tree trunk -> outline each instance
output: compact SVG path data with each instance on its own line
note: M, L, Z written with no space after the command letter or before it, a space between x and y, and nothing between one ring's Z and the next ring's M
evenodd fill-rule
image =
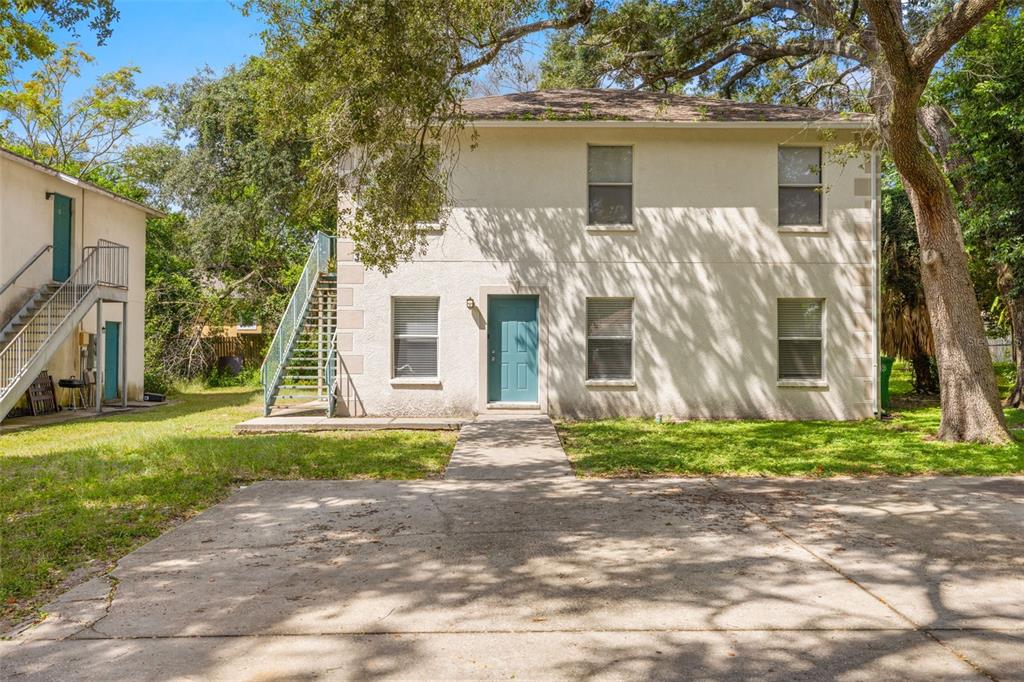
M941 421L938 436L941 440L992 443L1005 443L1010 440L999 399L995 377L981 315L968 269L965 249L951 190L941 169L922 139L918 122L918 107L927 79L912 81L895 77L888 69L876 69L873 80L873 101L882 137L887 144L907 191L915 216L922 261L921 276L934 337L940 384Z
M932 360L931 356L925 353L921 353L912 358L911 363L914 375L914 392L919 395L934 395L939 393L939 388L938 379L934 371Z
M1004 404L1010 407L1021 407L1024 403L1024 297L1015 292L1015 284L1011 269L1002 263L997 269L997 286L1009 314L1011 331L1011 341L1016 373L1015 383Z

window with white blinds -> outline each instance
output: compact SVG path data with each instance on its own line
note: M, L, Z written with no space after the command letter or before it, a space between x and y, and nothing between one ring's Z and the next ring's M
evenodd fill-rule
M778 149L778 183L779 226L818 226L822 224L822 149L818 147L789 147L783 146Z
M819 380L823 378L823 345L824 299L778 299L778 379L783 380Z
M436 378L438 374L438 320L439 298L407 297L409 298L393 298L393 377L398 378Z
M633 300L622 298L588 298L586 302L587 347L587 380L628 380L633 378Z

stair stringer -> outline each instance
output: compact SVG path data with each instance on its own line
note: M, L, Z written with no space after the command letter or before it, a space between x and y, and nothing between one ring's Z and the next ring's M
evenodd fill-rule
M0 422L4 419L38 375L47 365L61 345L75 332L77 326L94 305L100 301L127 302L127 294L125 290L97 285L80 301L57 327L21 372L16 381L0 394Z

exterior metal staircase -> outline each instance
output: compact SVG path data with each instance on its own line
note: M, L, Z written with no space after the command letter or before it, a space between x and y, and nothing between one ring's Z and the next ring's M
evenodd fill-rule
M63 343L76 329L77 325L98 300L126 301L128 282L128 247L101 239L97 245L84 248L82 261L65 282L50 283L41 287L0 332L0 419L4 418ZM13 278L5 287L13 283Z
M0 348L5 348L7 344L29 319L34 316L46 301L50 299L63 283L52 281L40 287L36 291L5 325L0 331Z
M335 332L337 325L337 285L334 267L337 238L318 231L301 277L283 314L261 369L261 377L264 394L264 415L269 416L273 408L305 406L325 408L329 416L333 411L334 395Z

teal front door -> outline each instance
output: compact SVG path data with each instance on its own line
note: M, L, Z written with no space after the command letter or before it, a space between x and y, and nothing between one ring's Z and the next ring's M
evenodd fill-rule
M103 396L104 400L114 400L118 398L119 386L120 336L120 322L107 321L105 325L104 356L104 381Z
M61 283L69 278L71 271L72 239L72 200L68 197L54 193L53 198L53 244L52 279Z
M538 300L536 296L491 296L488 300L488 402L517 402L536 403L538 398L538 359L539 337Z

